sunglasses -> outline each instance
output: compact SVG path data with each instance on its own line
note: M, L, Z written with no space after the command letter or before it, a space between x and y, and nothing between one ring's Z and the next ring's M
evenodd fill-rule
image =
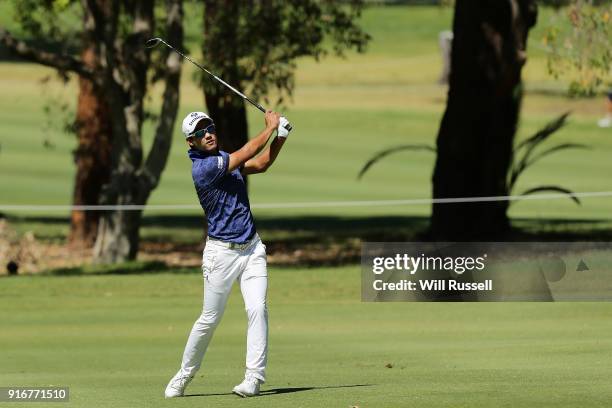
M204 137L206 134L207 133L215 134L216 130L215 126L214 124L210 124L210 125L203 129L201 129L191 134L190 136L195 136L193 137L199 138Z

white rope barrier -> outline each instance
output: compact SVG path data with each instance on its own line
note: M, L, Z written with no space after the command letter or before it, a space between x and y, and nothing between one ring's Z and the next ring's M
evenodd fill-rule
M252 209L304 209L338 207L373 207L442 204L511 201L566 199L570 197L579 198L612 197L612 191L602 191L600 192L584 192L568 194L557 193L551 194L495 196L475 197L444 198L432 199L428 198L416 199L345 201L297 202L251 204ZM197 210L201 209L200 205L192 204L146 205L29 205L0 205L0 211L47 212L62 212L75 210L84 211L115 211L119 210L130 211L138 210L177 211Z

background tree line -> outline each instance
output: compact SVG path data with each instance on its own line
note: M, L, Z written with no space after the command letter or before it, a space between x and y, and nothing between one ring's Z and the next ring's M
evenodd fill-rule
M17 19L27 38L20 38L0 28L0 42L20 57L55 68L61 75L76 74L79 82L78 106L75 121L78 145L75 151L76 175L73 204L144 205L159 181L166 162L177 115L181 60L167 50L146 51L142 46L149 37L160 35L180 49L185 49L183 29L185 22L182 1L77 0L28 0L14 2ZM433 198L509 196L516 132L523 90L521 73L526 60L529 31L537 19L537 0L458 0L454 2L452 62L447 104L437 137L435 167L432 179ZM344 2L322 1L235 0L229 1L205 0L199 3L203 14L186 18L197 19L202 28L198 43L206 66L232 84L273 105L282 104L293 92L296 59L305 55L319 59L329 51L340 55L347 50L364 51L369 37L359 25L360 12L366 2L358 0ZM141 211L114 210L105 212L77 211L72 212L71 241L75 244L94 245L95 260L113 263L134 258L137 252ZM503 239L509 232L508 201L433 204L429 237L440 240ZM199 80L206 108L215 119L222 138L222 148L233 152L249 139L245 104L200 75ZM165 87L160 113L153 113L146 105L146 96L153 83L163 80ZM148 118L157 123L152 149L145 153L142 146L142 125ZM62 26L57 16L73 12L81 21L80 27ZM574 0L578 11L586 13L596 3ZM610 58L606 57L599 76L609 72ZM597 31L599 25L588 26Z
M29 0L13 2L21 28L35 41L19 39L3 28L0 32L0 42L22 58L55 68L66 79L69 72L78 76L79 92L75 123L78 145L75 151L76 176L73 200L74 205L144 205L153 189L157 186L167 159L178 108L181 61L177 55L166 50L151 52L142 47L147 39L159 34L176 47L184 50L183 34L184 14L182 1L82 0ZM361 1L341 3L330 1L289 1L267 0L255 2L240 0L225 1L207 0L203 2L203 15L199 17L202 23L201 49L206 66L232 84L260 98L275 90L280 102L293 91L295 59L302 56L320 57L330 51L323 46L324 39L330 39L332 53L340 54L347 49L363 50L369 38L356 24L362 5ZM100 262L117 262L134 258L137 254L142 211L117 209L103 212L76 210L72 212L70 241L74 244L94 245L94 259ZM200 81L207 109L216 120L219 133L224 135L222 148L232 152L249 140L245 103L201 77ZM152 83L165 80L165 89L160 114L147 112L145 98ZM158 118L153 145L146 156L142 146L142 124L148 116ZM57 25L59 13L75 12L83 22L79 29ZM78 55L72 55L65 45L72 44L76 34Z

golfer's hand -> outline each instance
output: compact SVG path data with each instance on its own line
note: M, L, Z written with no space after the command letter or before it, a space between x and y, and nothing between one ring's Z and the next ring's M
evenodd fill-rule
M289 123L289 122L286 117L280 117L278 129L277 127L277 133L278 137L282 138L286 138L288 135L291 129L290 125L288 130L286 127Z
M279 113L272 111L267 111L265 114L265 123L267 128L270 129L277 129L279 125L280 121L280 117L281 117Z

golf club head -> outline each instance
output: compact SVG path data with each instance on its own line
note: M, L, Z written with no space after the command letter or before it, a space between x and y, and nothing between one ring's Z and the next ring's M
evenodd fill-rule
M152 38L146 41L145 46L145 48L153 48L157 46L160 42L162 42L161 38L157 37L153 38Z

